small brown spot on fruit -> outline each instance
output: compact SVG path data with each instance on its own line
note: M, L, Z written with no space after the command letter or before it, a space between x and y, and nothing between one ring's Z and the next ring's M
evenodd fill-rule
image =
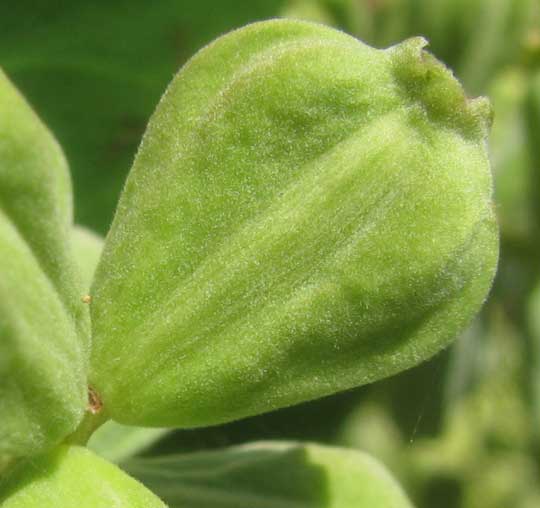
M81 299L82 302L86 304L90 304L92 300L92 299L91 295L84 295Z
M102 402L97 393L93 388L89 386L88 389L88 405L87 409L90 413L94 414L98 414L101 410L103 406Z

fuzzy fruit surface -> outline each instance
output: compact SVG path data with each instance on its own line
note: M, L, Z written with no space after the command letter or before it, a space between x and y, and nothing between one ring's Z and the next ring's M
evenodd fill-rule
M127 424L189 427L216 424L286 406L377 380L418 364L446 346L478 311L492 283L498 256L498 233L492 205L492 181L485 143L491 114L487 99L468 100L450 71L423 50L425 40L418 38L381 51L335 30L307 22L277 20L251 25L220 38L197 54L174 78L151 119L123 193L92 287L93 347L89 377L111 418Z
M57 444L79 424L86 406L89 347L89 313L80 300L82 289L69 241L72 224L71 182L65 158L55 139L0 69L0 378L0 456L19 457L42 452Z

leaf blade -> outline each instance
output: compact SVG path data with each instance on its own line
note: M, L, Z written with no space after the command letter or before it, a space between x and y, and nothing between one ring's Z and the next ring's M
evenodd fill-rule
M214 451L134 460L126 463L127 470L145 482L168 502L171 508L186 506L193 508L205 507L226 508L308 508L323 507L327 508L378 507L408 508L412 506L399 486L387 471L376 460L360 452L311 444L287 442L261 442Z

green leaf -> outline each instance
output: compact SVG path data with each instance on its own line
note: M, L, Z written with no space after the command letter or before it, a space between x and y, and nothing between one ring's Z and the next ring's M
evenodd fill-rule
M360 403L342 422L337 442L349 448L359 449L379 458L387 465L391 466L395 472L403 459L403 437L397 424L393 419L387 407L376 400L367 400Z
M93 434L88 443L88 448L108 460L115 463L119 463L143 451L148 448L170 432L170 429L154 428L145 428L122 425L112 421L108 421Z
M262 442L215 451L132 460L126 464L127 470L146 484L166 501L171 508L412 508L411 504L398 484L381 464L368 455L360 452L311 444Z
M94 273L102 252L103 246L103 240L99 235L84 227L76 225L73 229L72 238L74 253L83 281L83 286L89 291L93 279Z
M450 72L422 49L426 42L417 38L384 51L371 48L335 30L309 23L279 20L256 24L229 34L200 52L173 80L150 123L125 188L97 270L92 292L93 348L91 380L109 416L122 423L147 426L203 426L231 420L304 401L377 380L418 364L448 344L478 310L491 284L497 258L497 230L491 202L491 178L485 144L489 107L484 99L468 101Z
M84 448L61 446L50 454L38 457L23 463L0 483L0 508L112 508L165 508L164 504L147 489L115 466L100 458Z
M0 454L19 456L38 452L60 440L74 429L81 417L86 403L86 373L89 350L89 329L88 310L81 301L82 292L69 243L72 219L70 181L65 159L55 140L0 70L0 263L2 270L0 281L0 425Z

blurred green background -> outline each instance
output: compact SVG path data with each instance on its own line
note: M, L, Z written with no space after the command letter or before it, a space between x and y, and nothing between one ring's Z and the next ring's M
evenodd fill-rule
M65 151L73 174L77 221L103 234L107 231L121 189L149 117L170 80L179 68L191 55L218 35L254 20L275 16L281 2L270 0L231 1L125 0L64 1L60 0L1 0L0 5L0 64L56 135Z
M285 15L334 25L376 47L386 47L411 36L424 35L430 42L430 50L454 70L471 96L485 94L491 98L495 115L489 150L495 179L495 196L501 231L501 254L499 271L491 297L480 316L454 346L426 364L388 380L319 401L211 429L156 434L146 454L214 448L259 439L301 439L348 446L370 451L391 469L419 508L540 508L540 0L218 0L18 1L0 0L0 64L64 146L73 174L76 221L103 235L108 230L120 192L147 121L173 74L194 52L220 34L256 20Z

